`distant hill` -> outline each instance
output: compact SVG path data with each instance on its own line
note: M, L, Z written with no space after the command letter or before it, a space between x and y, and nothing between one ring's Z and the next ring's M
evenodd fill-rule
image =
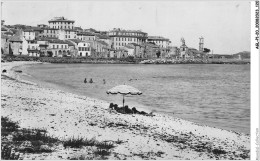
M233 58L238 58L238 55L241 55L241 58L244 59L249 59L250 58L250 54L252 54L248 51L244 51L242 52L238 52L240 53L233 54Z

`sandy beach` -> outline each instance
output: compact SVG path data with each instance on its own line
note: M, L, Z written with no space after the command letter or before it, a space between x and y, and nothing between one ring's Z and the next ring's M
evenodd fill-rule
M122 114L109 110L109 103L98 99L86 97L64 92L59 90L44 88L32 82L21 80L18 73L14 72L12 68L22 65L34 64L39 62L9 62L1 64L1 70L6 69L7 73L1 73L1 116L9 117L11 120L18 121L23 128L44 128L52 135L64 139L71 137L84 137L89 139L94 138L99 141L108 141L116 143L120 139L122 144L117 144L108 158L113 160L122 159L134 160L147 159L167 159L178 160L191 159L195 160L206 159L219 159L223 160L232 159L250 159L250 136L245 134L220 129L197 124L167 115L154 113L155 116L146 116L134 114ZM76 151L69 151L61 148L50 154L46 155L36 154L27 155L27 159L67 159Z

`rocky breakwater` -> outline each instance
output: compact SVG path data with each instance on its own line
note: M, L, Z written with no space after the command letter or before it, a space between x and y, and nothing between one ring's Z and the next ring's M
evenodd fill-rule
M209 63L208 60L197 59L191 60L187 59L189 60L177 59L148 59L150 60L145 60L140 62L140 64L205 64Z
M194 159L198 160L203 159L219 159L223 160L236 159L250 159L250 136L244 134L196 124L191 122L165 115L156 113L150 114L144 114L133 112L120 112L123 111L113 108L109 108L109 103L100 100L68 93L58 90L43 88L39 86L24 83L3 77L1 87L2 91L1 96L1 115L15 121L19 121L19 125L23 128L38 128L47 130L51 135L65 140L72 137L89 139L94 138L98 141L108 141L114 145L106 159L139 159ZM42 159L51 159L55 158L66 159L76 150L67 151L62 148L57 147L55 152L41 155ZM88 149L92 147L87 145L75 151L85 156L90 155ZM34 154L26 153L27 158L41 154ZM130 106L129 109L134 109Z

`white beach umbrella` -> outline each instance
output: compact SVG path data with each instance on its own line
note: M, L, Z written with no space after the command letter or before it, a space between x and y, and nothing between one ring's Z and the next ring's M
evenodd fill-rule
M123 108L124 106L124 101L125 103L124 96L127 95L141 95L142 93L142 92L135 88L131 86L125 85L118 85L120 86L116 86L106 92L108 94L122 94L123 96Z

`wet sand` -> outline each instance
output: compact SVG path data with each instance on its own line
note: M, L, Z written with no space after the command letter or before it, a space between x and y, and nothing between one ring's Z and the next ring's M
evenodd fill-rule
M45 128L50 134L61 138L65 138L81 136L89 139L93 137L100 141L105 140L115 142L122 139L122 144L116 145L108 159L173 159L171 160L193 159L197 160L204 159L250 159L250 136L244 134L201 125L170 116L155 113L154 117L134 114L130 115L117 113L108 109L110 103L96 99L64 92L60 90L50 89L41 87L32 82L21 80L18 73L14 72L12 68L18 66L37 62L9 62L1 64L2 70L7 68L7 73L1 75L1 115L6 116L15 121L19 121L22 128ZM48 156L42 159L55 159L58 157L54 155ZM64 151L60 150L63 156L62 159L66 159L66 155Z

